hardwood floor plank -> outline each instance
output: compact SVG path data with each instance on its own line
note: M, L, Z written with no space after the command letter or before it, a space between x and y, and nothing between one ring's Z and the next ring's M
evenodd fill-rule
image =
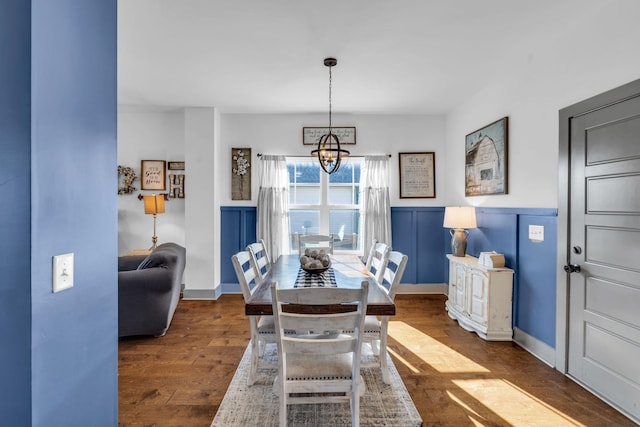
M397 315L391 319L389 330L389 348L395 364L426 426L609 426L631 426L635 424L589 392L545 364L512 342L487 342L461 328L444 311L445 295L397 295ZM249 341L249 325L244 313L244 301L241 295L223 295L218 301L180 301L171 326L164 337L133 337L121 339L119 345L119 425L123 427L154 426L175 426L206 427L210 425Z

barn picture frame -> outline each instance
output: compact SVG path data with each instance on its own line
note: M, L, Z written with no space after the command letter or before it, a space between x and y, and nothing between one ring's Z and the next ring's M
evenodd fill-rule
M466 135L465 141L465 196L495 195L508 193L508 117L504 117Z

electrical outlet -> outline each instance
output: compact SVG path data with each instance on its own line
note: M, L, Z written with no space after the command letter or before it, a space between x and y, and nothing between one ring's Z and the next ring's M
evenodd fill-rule
M529 225L529 239L535 242L540 242L544 241L544 226L538 225Z
M56 293L73 287L74 277L74 254L72 253L58 255L53 257L53 292Z

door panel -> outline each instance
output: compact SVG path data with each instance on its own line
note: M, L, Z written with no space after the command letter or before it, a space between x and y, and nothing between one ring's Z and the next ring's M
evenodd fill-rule
M640 420L640 370L636 367L640 356L640 255L640 97L634 97L571 119L570 234L569 247L581 247L583 251L572 251L569 263L580 265L581 271L570 275L569 300L569 374L636 418Z

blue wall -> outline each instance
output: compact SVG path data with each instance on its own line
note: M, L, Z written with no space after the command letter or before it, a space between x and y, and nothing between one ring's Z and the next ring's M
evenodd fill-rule
M22 0L0 0L0 85L0 176L0 199L4 205L0 212L0 301L0 416L3 424L26 426L31 425L31 320L30 257L31 235L30 227L31 217L30 177L31 159L30 132L31 57L30 40L31 35L30 24L31 11L29 2Z
M514 326L551 347L555 347L556 261L557 209L476 208L478 228L471 230L468 239L467 254L478 257L480 252L494 250L505 255L506 265L515 270L513 298L513 318ZM445 254L450 252L450 235L448 229L443 228L444 207L391 207L393 249L408 254L409 260L402 280L402 284L432 284L448 282L448 264ZM232 254L241 249L255 237L255 207L241 208L222 208L222 247L224 252L221 257L223 292L233 288L228 283L237 282L230 260ZM528 239L528 225L543 225L545 229L545 241L537 243Z
M232 255L240 251L245 249L247 245L256 241L256 226L257 216L255 207L221 207L221 256L220 260L221 270L221 284L223 293L237 293L241 292L231 259Z
M442 225L444 216L444 208L410 207L391 207L392 227L392 249L408 254L408 262L403 276L402 283L407 284L426 284L443 283L448 266L444 256L445 248L445 242Z
M513 325L533 337L555 349L556 275L557 209L476 208L478 228L470 231L467 253L476 256L482 251L494 250L505 254L505 265L515 270L513 296ZM529 225L544 225L545 240L541 242L532 242L528 237Z
M30 221L30 227L16 227L2 215L2 253L20 259L2 282L10 282L11 327L19 330L11 336L3 337L0 364L12 370L0 383L4 394L7 387L20 396L12 400L0 399L2 422L8 425L59 426L117 426L117 196L116 127L117 77L116 48L117 31L116 0L68 0L31 2L30 16L23 15L30 2L22 0L1 0L0 16L18 27L15 38L0 37L11 42L1 46L2 64L0 115L5 115L4 94L16 89L15 97L6 101L19 110L30 102L30 117L23 112L7 131L3 121L0 130L4 156L15 157L19 163L13 180L2 180L2 195L12 214ZM52 256L68 252L75 253L74 288L55 294L51 292ZM16 64L5 60L16 49L23 49L28 58ZM17 67L15 74L5 81L4 72L7 64ZM30 377L22 371L22 362L30 365ZM8 142L3 137L10 133L21 137ZM0 31L5 32L5 22L0 22Z

